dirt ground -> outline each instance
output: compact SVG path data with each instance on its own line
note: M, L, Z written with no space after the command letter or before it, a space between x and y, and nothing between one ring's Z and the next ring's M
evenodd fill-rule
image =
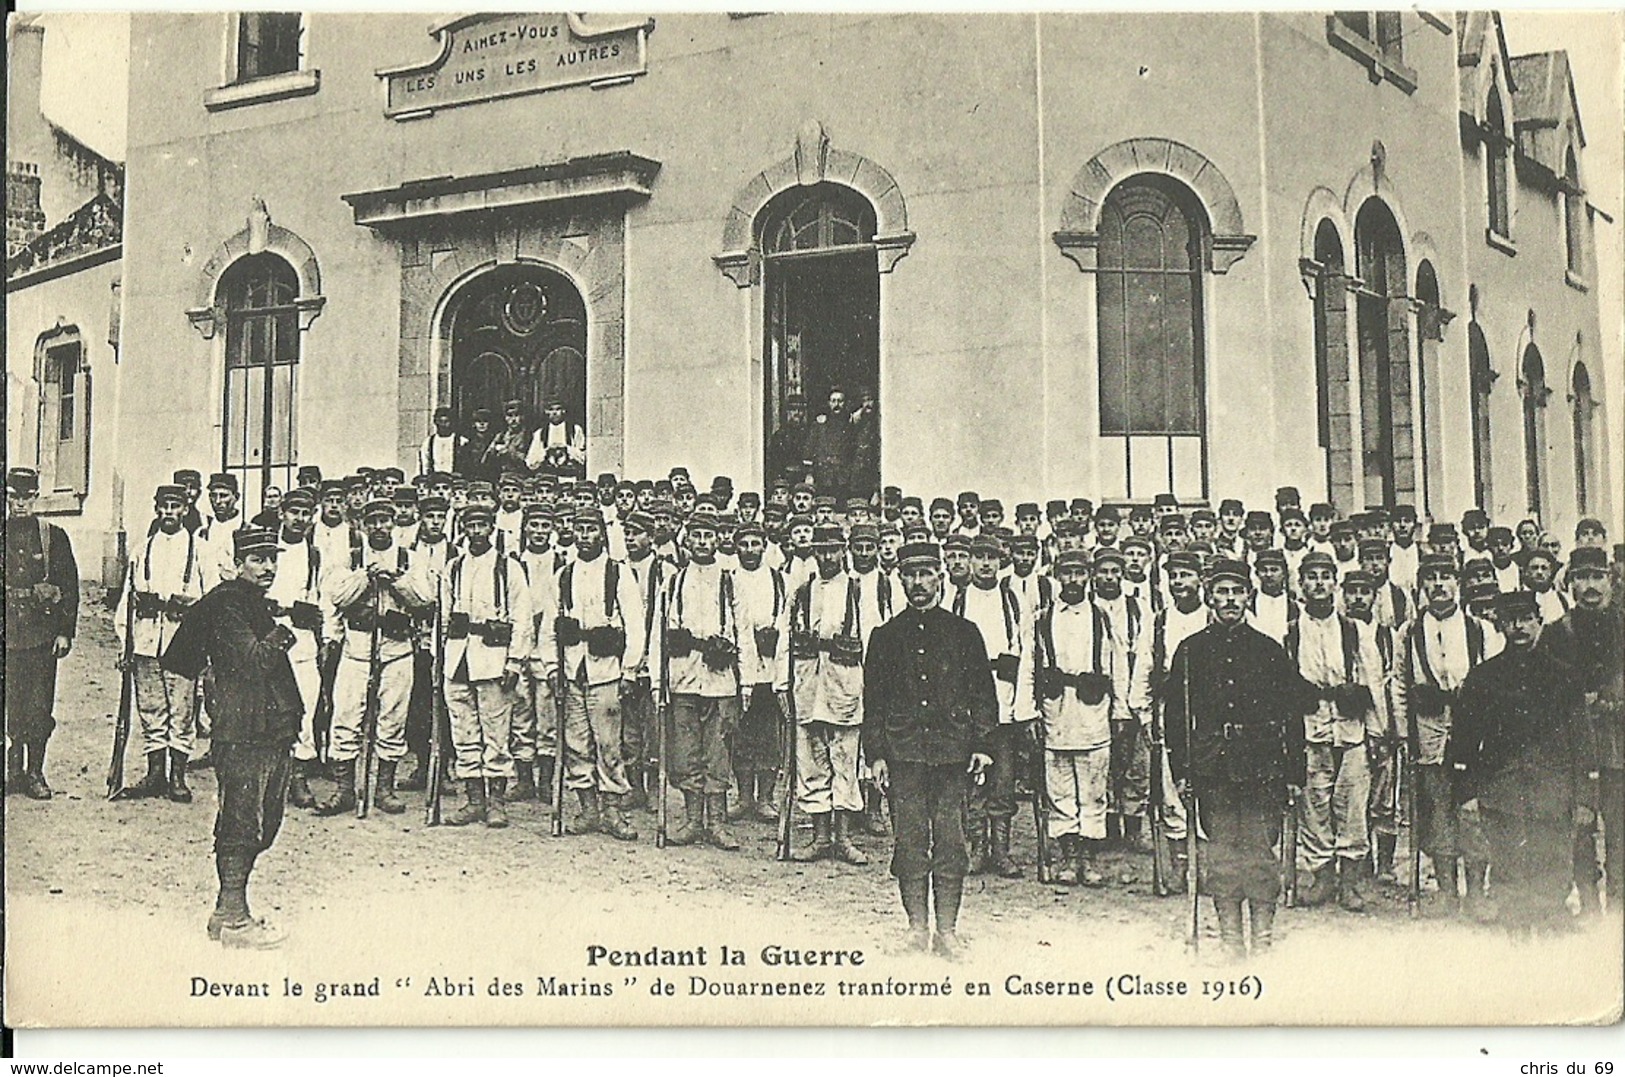
M249 893L256 912L289 929L289 944L275 953L225 952L203 936L215 889L210 839L217 798L212 771L195 772L191 806L153 800L109 803L103 795L119 684L109 617L87 600L75 649L62 666L47 775L57 794L48 804L6 797L7 1022L15 1025L367 1023L508 1024L767 1020L778 1023L1365 1023L1587 1023L1618 1017L1625 964L1615 921L1588 924L1566 938L1516 946L1492 929L1441 917L1430 901L1414 921L1398 888L1379 888L1368 912L1354 916L1332 907L1281 911L1272 955L1242 968L1218 966L1212 909L1203 907L1203 952L1193 956L1185 946L1186 899L1151 897L1147 858L1117 853L1104 866L1112 885L1100 890L1041 886L1031 879L1031 813L1019 818L1015 843L1029 879L969 879L961 928L971 952L963 964L889 954L904 922L887 866L889 838L863 837L870 866L778 863L770 824L741 824L742 851L653 847L653 815L634 815L642 840L625 844L600 836L551 838L549 809L536 802L514 805L505 831L424 827L421 794L406 794L407 815L321 819L291 808L275 847L260 859ZM713 984L804 976L867 982L951 983L953 998L738 999ZM385 985L378 1000L280 998L254 1003L196 995L196 981L362 980L375 975ZM654 969L594 962L592 946L637 957L652 947L708 951L705 967ZM861 969L785 967L762 952L770 946L864 951ZM1125 976L1187 984L1196 998L1100 994ZM613 997L559 998L541 990L548 980L612 985ZM1092 982L1083 1000L1023 994L1029 984ZM522 986L523 1002L488 994L505 977ZM465 982L475 997L449 1000L433 989ZM970 980L991 984L989 998L960 997ZM744 953L744 967L717 966L724 947ZM676 996L651 995L657 975L671 978ZM138 777L139 749L130 748L128 781Z

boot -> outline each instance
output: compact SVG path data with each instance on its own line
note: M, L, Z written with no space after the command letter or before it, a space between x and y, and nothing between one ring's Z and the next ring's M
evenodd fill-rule
M602 817L600 796L598 790L594 788L576 790L579 808L576 819L568 828L568 832L575 835L589 834L599 831L602 826Z
M900 948L903 953L924 953L930 948L930 930L928 921L930 884L929 878L899 879L899 890L908 922L908 931Z
M146 775L137 783L122 790L119 795L120 799L156 798L167 794L167 753L161 749L146 753L148 769Z
M1246 959L1246 948L1244 935L1242 899L1213 897L1213 901L1219 922L1221 946L1225 959L1232 961L1237 961Z
M627 780L631 787L631 793L624 799L623 807L629 810L640 810L648 807L649 801L647 789L645 768L639 765L630 765L626 767Z
M535 760L537 793L542 803L549 806L554 805L555 779L554 760L549 756L545 757L540 756Z
M618 841L636 841L639 833L632 827L628 818L627 798L623 796L605 796L604 801L604 809L602 815L602 826L604 833Z
M1464 861L1466 872L1466 883L1465 894L1462 910L1463 914L1482 924L1494 923L1497 919L1497 910L1487 893L1487 883L1488 863L1469 860Z
M46 746L46 740L40 739L28 744L27 757L23 782L23 794L32 800L50 800L53 794L43 775L43 768Z
M534 765L532 761L515 761L516 779L511 799L516 802L523 801L534 801L537 797L538 792L534 774Z
M188 753L178 750L171 750L169 754L170 770L167 794L170 801L178 803L192 803L193 795L185 780L188 761Z
M770 771L757 772L756 806L754 816L759 822L778 823L779 813L775 806L773 793L775 781L775 773Z
M696 844L703 836L705 831L704 820L704 800L701 794L683 790L684 816L679 822L676 828L669 833L666 840L668 846L686 846Z
M1334 860L1308 873L1308 885L1300 888L1296 898L1296 906L1301 907L1317 907L1325 904L1335 896L1337 888L1336 877L1336 864Z
M354 784L356 760L331 762L331 777L335 785L332 796L319 798L315 806L315 813L319 816L334 816L355 810L356 804Z
M215 855L219 888L216 905L208 920L206 931L210 941L221 941L224 928L247 925L252 919L247 903L246 888L253 861L252 857L236 853L222 852Z
M1125 847L1138 854L1149 854L1153 852L1151 839L1148 830L1144 825L1144 819L1139 816L1124 816L1122 824Z
M936 933L933 943L933 949L937 954L950 961L960 961L964 955L964 949L957 936L956 925L963 894L963 878L945 878L938 876L933 879L933 897Z
M315 807L316 799L309 785L308 776L312 761L294 760L288 790L288 801L292 806L302 809Z
M268 950L280 947L286 940L286 933L262 920L251 920L245 924L224 927L219 938L225 948L242 949Z
M707 821L706 835L713 846L724 851L735 851L740 848L740 844L727 828L727 797L725 793L706 796Z
M482 779L463 779L465 803L454 812L442 818L442 825L457 827L465 826L484 821L487 816L487 797L485 784Z
M381 760L378 762L374 798L374 805L383 813L395 815L402 814L405 810L405 804L397 798L394 789L398 762Z
M1079 884L1091 888L1099 888L1106 885L1106 878L1097 868L1095 864L1097 850L1091 848L1099 843L1078 837L1075 838L1078 859L1077 874Z
M426 757L420 754L415 760L413 768L398 784L398 789L402 791L423 791L427 789L428 779Z
M1010 857L1010 842L1012 821L1008 816L990 820L990 852L988 868L1002 878L1011 879L1021 878L1024 870Z
M1392 885L1398 881L1394 865L1398 834L1380 834L1376 835L1376 852L1375 873L1379 882Z
M5 793L9 794L22 792L25 772L24 747L20 741L14 740L6 750Z
M730 822L740 822L750 818L755 814L756 802L754 776L749 771L736 771L736 781L739 794L734 806L727 811L726 819Z
M500 829L508 827L508 818L505 811L504 802L507 790L507 780L503 778L489 779L485 819L485 824L488 828Z
M1346 912L1357 913L1365 911L1364 877L1370 862L1366 859L1339 858L1337 866L1338 878L1338 899L1340 907Z
M1438 890L1440 911L1447 916L1454 916L1463 911L1458 887L1457 870L1458 857L1441 857L1434 860L1434 872Z
M1269 951L1273 940L1273 929L1276 907L1275 902L1266 902L1250 899L1248 903L1252 935L1252 953L1256 957Z
M1050 874L1050 881L1055 884L1066 886L1076 886L1079 880L1079 856L1078 839L1076 835L1068 834L1060 836L1058 843L1059 847L1057 861Z
M820 813L812 816L814 829L813 843L794 855L793 859L803 862L811 862L829 857L833 853L832 838L832 813Z
M868 856L851 841L851 834L855 824L861 820L861 813L836 810L832 813L833 825L833 839L831 850L833 857L851 865L858 866L868 865L869 861Z
M866 787L865 806L863 817L864 830L870 836L882 837L887 835L889 831L883 796L878 787L871 784Z
M989 821L986 817L970 821L970 859L969 874L978 875L986 873L989 869Z

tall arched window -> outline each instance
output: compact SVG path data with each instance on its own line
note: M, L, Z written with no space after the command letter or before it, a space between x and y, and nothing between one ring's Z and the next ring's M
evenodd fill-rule
M1355 500L1349 381L1347 305L1347 276L1342 242L1332 221L1322 219L1315 234L1314 327L1318 430L1318 443L1324 453L1328 501L1347 511L1352 511Z
M1415 290L1418 329L1416 345L1419 443L1421 490L1421 503L1424 509L1432 508L1432 498L1442 490L1442 439L1440 425L1442 402L1440 398L1439 349L1444 337L1444 317L1437 278L1432 263L1424 259L1418 266Z
M1470 414L1472 434L1474 488L1475 505L1491 509L1493 492L1490 415L1491 409L1491 392L1496 375L1492 368L1487 342L1481 327L1475 319L1468 325L1470 393Z
M1204 336L1202 282L1205 217L1187 189L1163 176L1141 174L1112 189L1102 208L1099 226L1097 309L1100 347L1099 360L1100 433L1123 447L1123 496L1143 499L1168 490L1185 499L1207 496L1204 388Z
M1488 212L1488 226L1491 231L1503 237L1510 237L1510 218L1508 160L1509 141L1506 134L1505 115L1499 91L1492 88L1488 102L1483 136Z
M226 369L223 432L223 470L238 473L245 504L257 505L266 485L289 487L297 464L297 369L300 346L299 316L295 301L300 287L294 269L282 258L269 252L242 257L221 275L218 292L226 313Z
M1366 505L1389 505L1414 502L1416 484L1414 420L1412 404L1406 262L1400 230L1392 211L1380 198L1371 197L1362 205L1355 222L1356 268L1361 284L1357 294L1357 329L1363 487Z
M1579 183L1579 177L1576 157L1571 146L1567 153L1562 188L1562 199L1567 271L1575 277L1583 277L1585 269L1584 247L1585 199Z
M1593 491L1595 487L1595 455L1592 439L1592 416L1596 407L1588 371L1583 361L1574 366L1571 393L1571 414L1577 513L1583 515L1592 512Z
M1539 519L1544 505L1545 481L1545 406L1550 393L1545 380L1543 359L1537 347L1532 343L1526 347L1520 369L1520 386L1523 416L1527 505L1528 511Z

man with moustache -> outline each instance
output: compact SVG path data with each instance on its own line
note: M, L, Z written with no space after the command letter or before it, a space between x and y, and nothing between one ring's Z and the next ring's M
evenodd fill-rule
M766 534L758 524L743 523L735 533L737 568L733 573L738 625L740 687L744 706L738 725L729 736L729 753L740 797L735 809L728 814L731 820L753 819L770 822L779 818L773 803L774 781L779 765L789 686L789 638L790 594L782 573L764 564Z
M293 806L307 810L316 804L309 783L320 765L315 730L316 709L321 695L320 645L323 621L320 586L323 571L321 556L309 533L315 512L315 500L308 489L297 488L286 493L279 507L280 524L276 531L277 555L273 560L273 573L263 597L274 621L292 632L293 642L286 652L303 707L294 747L287 798Z

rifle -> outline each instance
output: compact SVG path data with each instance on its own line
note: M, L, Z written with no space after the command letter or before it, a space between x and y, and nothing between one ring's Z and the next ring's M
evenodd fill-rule
M424 822L426 826L437 826L441 821L442 782L440 776L444 747L441 721L444 711L443 681L445 636L442 604L436 599L433 646L432 650L434 667L431 679L431 726L428 756L426 763L427 780Z
M1286 908L1295 908L1297 884L1296 850L1298 845L1298 806L1296 797L1292 794L1289 789L1283 820L1280 855L1283 884L1283 902Z
M1163 778L1165 744L1160 702L1153 705L1150 733L1150 795L1149 818L1152 842L1152 888L1155 896L1164 897L1176 892L1174 881L1175 871L1172 848L1167 835L1166 808L1166 791Z
M334 706L334 687L342 653L342 645L335 645L329 648L323 640L318 647L319 677L319 688L318 697L312 719L313 739L315 743L317 759L325 759L331 736L331 728Z
M1405 798L1408 821L1411 869L1407 898L1408 912L1413 919L1420 916L1421 852L1418 800L1416 754L1413 745L1407 742L1403 748L1396 748L1396 768L1406 785Z
M120 697L115 722L115 729L111 760L106 783L108 800L117 799L124 788L124 761L131 729L134 697L133 642L133 596L126 596L125 638L121 661L121 682Z
M1187 784L1188 803L1187 808L1187 885L1189 901L1187 938L1193 955L1198 954L1200 946L1200 921L1198 883L1198 845L1197 836L1199 828L1198 799L1194 780ZM1185 720L1186 760L1188 768L1194 758L1193 751L1194 730L1196 721L1190 705L1190 683L1189 660L1182 671L1182 690Z
M1049 816L1049 799L1047 787L1046 731L1042 714L1034 722L1034 740L1036 748L1036 773L1032 780L1032 800L1035 823L1035 835L1037 859L1037 882L1048 885L1051 878L1048 828Z
M360 755L355 775L356 811L357 818L365 819L370 811L373 786L371 775L375 753L375 739L379 717L382 668L380 649L380 632L382 616L382 586L375 581L369 581L372 611L368 673L363 712L363 722Z
M796 779L796 740L798 729L795 694L795 668L796 658L791 640L787 638L784 642L788 667L788 687L784 717L781 727L781 772L779 796L779 818L777 824L776 859L786 862L793 860L792 847L794 795ZM789 622L794 623L795 614L792 608Z
M557 673L549 685L554 697L555 728L554 741L554 771L553 775L554 813L551 829L552 837L564 837L566 830L565 822L566 800L565 775L566 766L565 759L566 694L568 690L568 679L565 666L565 644L555 622L555 654ZM583 690L585 708L585 684Z
M668 827L669 737L668 729L670 687L669 670L669 650L667 642L667 608L663 601L661 611L661 653L657 693L655 699L657 731L656 832L656 847L662 849L667 845Z

